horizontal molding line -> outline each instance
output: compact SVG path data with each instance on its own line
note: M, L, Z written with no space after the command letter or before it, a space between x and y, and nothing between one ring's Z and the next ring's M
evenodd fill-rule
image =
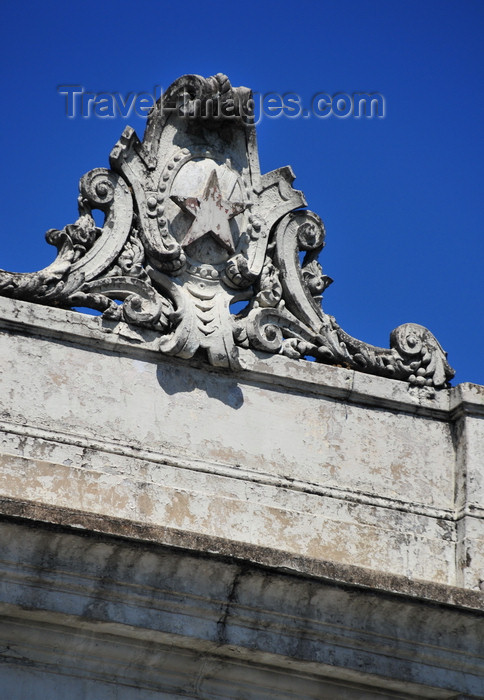
M366 393L355 385L359 377L371 377L376 380L380 378L353 370L346 370L351 377L351 382L346 386L319 383L314 379L281 374L271 373L262 369L259 362L259 366L251 366L244 374L238 373L233 375L247 384L256 385L260 383L275 389L287 389L315 397L321 397L332 400L338 400L353 405L380 411L404 413L409 415L422 417L445 423L451 422L448 406L448 394L445 406L410 402L407 397L403 398L383 397L377 393ZM405 388L405 383L399 380L383 379L400 385ZM317 366L339 369L331 365L319 364Z
M143 584L121 581L111 578L103 579L107 588L100 590L98 577L77 571L60 570L42 567L42 575L39 577L39 566L31 565L12 560L0 559L0 570L2 574L2 585L15 589L45 591L44 596L51 596L57 594L82 601L85 608L98 602L114 605L119 605L150 611L154 614L184 615L188 617L197 617L216 627L217 623L227 604L227 600L210 598L183 591L183 592L149 586Z
M132 682L128 674L132 673L137 687L167 692L176 692L176 688L169 687L177 679L182 678L181 687L186 688L187 677L183 674L187 664L194 655L208 657L208 666L203 662L202 668L205 672L197 674L197 688L207 669L210 681L211 668L210 661L232 665L248 674L249 684L238 681L236 687L231 676L223 697L229 697L230 691L240 687L247 692L247 687L259 694L254 697L274 698L274 688L256 681L262 671L276 678L280 674L294 680L294 674L299 678L319 684L321 680L334 686L335 692L342 688L369 692L376 688L381 693L385 688L393 695L396 691L394 681L369 673L362 674L352 669L345 668L343 679L338 672L338 667L319 662L291 660L292 674L287 665L287 657L279 657L273 652L265 652L263 662L257 656L257 652L232 645L228 648L212 642L205 642L201 649L180 638L160 632L154 632L149 642L151 646L146 650L147 639L129 636L119 623L113 623L108 634L96 624L83 621L81 627L78 620L68 615L60 615L61 623L38 619L31 613L36 629L46 637L47 650L26 640L27 633L21 629L25 622L24 613L9 605L4 627L13 631L16 648L30 652L33 663L42 668L49 652L53 647L60 651L63 665L59 668L68 670L68 674L77 677L85 677L86 673L92 674L96 666L96 657L82 649L79 650L79 663L75 667L72 649L72 636L77 637L80 630L91 639L95 640L105 664L102 671L96 669L96 679L112 682L112 677L121 672L124 682ZM450 691L432 687L430 696L426 691L426 686L406 680L404 684L405 689L398 693L398 697L407 700L429 698L448 700ZM185 664L180 671L173 666L163 667L162 688L160 682L159 666L152 663L152 658L157 659L158 649L181 658ZM142 655L138 652L144 648L148 666L141 665L134 660ZM282 696L277 686L278 698ZM60 676L67 671L61 669ZM12 638L1 641L11 642ZM133 647L138 653L133 655ZM257 673L254 679L254 669Z
M361 491L350 491L336 487L325 487L310 483L255 472L251 470L237 470L227 465L217 464L217 466L195 459L183 460L167 454L162 455L146 448L141 449L120 441L112 442L65 432L32 427L0 420L0 431L7 432L24 437L34 438L89 449L151 462L157 464L243 481L319 496L365 505L455 522L463 518L468 513L461 510L439 508L406 502L382 496L375 496ZM472 517L479 517L474 512Z
M454 422L462 417L472 417L477 418L484 417L484 407L464 400L456 406L450 410L449 415L450 421Z

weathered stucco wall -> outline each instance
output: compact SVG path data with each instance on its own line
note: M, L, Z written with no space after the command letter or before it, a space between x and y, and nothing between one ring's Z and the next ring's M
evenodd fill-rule
M478 589L482 577L482 469L484 389L473 384L438 392L342 369L280 358L260 359L247 352L246 370L235 373L170 359L145 350L140 352L98 318L1 299L3 329L0 337L2 448L1 490L4 496L183 530L424 580Z
M0 687L8 700L89 700L152 700L166 698L268 698L345 700L423 698L464 700L482 697L482 526L484 388L468 384L437 392L340 368L244 353L238 373L168 358L126 341L129 328L70 312L0 298L0 644Z

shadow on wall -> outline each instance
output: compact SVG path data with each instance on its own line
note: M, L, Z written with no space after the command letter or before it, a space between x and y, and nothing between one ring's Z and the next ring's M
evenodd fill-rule
M213 373L208 373L199 371L194 368L189 372L184 368L168 367L159 365L157 369L157 379L161 388L169 395L172 395L183 392L191 392L198 390L234 409L238 409L243 405L244 401L243 392L235 380L227 376L218 376Z

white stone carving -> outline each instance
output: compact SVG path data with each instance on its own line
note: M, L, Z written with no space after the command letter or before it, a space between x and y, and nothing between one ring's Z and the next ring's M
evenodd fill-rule
M152 330L159 336L159 351L187 359L203 352L211 365L239 368L239 347L296 358L309 358L433 388L445 387L454 374L439 343L425 327L408 323L391 332L390 349L374 347L349 336L321 307L322 293L333 280L324 274L318 259L324 245L325 229L318 216L304 209L305 195L291 187L295 176L288 166L265 174L260 174L255 131L250 115L250 90L232 87L226 76L220 74L207 79L195 75L182 77L171 86L150 114L142 143L129 126L110 155L111 170L97 168L80 179L79 218L76 223L47 233L47 240L58 248L58 257L49 267L37 273L23 274L0 271L0 295L66 308L89 307L102 311L104 318ZM106 216L102 229L96 227L91 210L100 208ZM241 300L249 303L239 314L231 314L230 305Z

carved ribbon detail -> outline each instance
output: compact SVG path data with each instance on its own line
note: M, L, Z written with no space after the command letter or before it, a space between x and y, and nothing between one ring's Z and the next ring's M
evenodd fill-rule
M86 307L97 310L112 321L149 329L158 337L159 352L189 358L201 352L212 365L238 368L239 346L268 354L283 354L294 359L307 358L406 381L418 386L445 387L454 374L439 343L425 327L406 323L391 332L389 349L374 347L349 336L321 307L322 295L333 280L323 273L319 258L325 242L325 228L318 215L300 208L307 204L302 193L292 188L294 173L287 166L261 176L251 108L251 92L246 88L233 88L226 76L219 74L207 79L197 76L183 76L170 87L149 116L142 143L129 126L110 155L111 170L96 168L80 179L79 219L63 229L47 231L46 240L58 249L55 262L37 273L23 274L0 270L0 295L67 308ZM98 228L91 213L96 208L104 213L104 225ZM237 315L230 314L230 305L239 301L248 302Z

